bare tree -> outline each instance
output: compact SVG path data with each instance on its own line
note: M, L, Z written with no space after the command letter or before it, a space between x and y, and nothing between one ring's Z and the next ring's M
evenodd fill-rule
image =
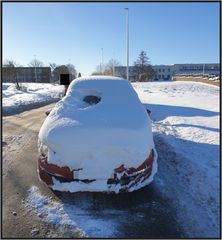
M9 80L9 81L14 83L16 87L16 89L20 90L21 88L21 86L19 82L18 81L16 72L16 68L15 67L19 64L16 64L16 62L12 60L5 60L4 64L3 65L3 78L5 78Z
M114 59L110 59L108 62L108 63L105 64L103 68L101 68L101 65L97 65L95 71L90 75L106 75L115 76L115 66L120 66L120 64L118 60Z
M50 81L53 82L55 82L54 70L56 69L57 65L56 63L49 63L49 67L51 68L51 77Z
M109 61L105 66L104 75L108 75L115 76L115 68L116 66L120 66L120 64L118 60L114 59L110 59Z
M76 78L77 76L77 72L74 65L72 64L61 65L57 65L54 63L49 63L49 65L51 68L52 72L52 76L53 82L59 81L60 77L60 74L70 74L70 81Z
M134 67L135 71L138 75L139 77L139 81L141 81L152 80L155 74L155 72L152 67L150 63L150 61L145 51L141 51L138 58L134 63Z
M66 64L67 69L68 68L70 76L70 80L72 80L76 78L77 74L77 72L74 65L69 63L70 64Z
M53 71L53 81L55 82L60 80L60 74L69 74L69 70L67 66L65 65L59 65L61 66L57 66Z
M45 64L41 61L37 59L34 59L30 61L28 65L28 66L33 67L43 67L44 65Z
M55 63L49 63L49 65L51 69L52 73L54 70L57 66L57 64Z
M95 71L90 75L103 75L102 71L101 70L101 65L97 65L95 69Z
M40 67L43 67L44 66L43 62L37 59L34 59L29 62L28 66L33 67L35 68L35 81L37 82L38 81L37 70L36 68Z

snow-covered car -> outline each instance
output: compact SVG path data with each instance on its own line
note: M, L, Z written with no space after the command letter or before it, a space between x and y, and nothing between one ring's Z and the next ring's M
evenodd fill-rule
M72 81L64 98L56 104L44 122L39 133L39 148L40 154L38 162L38 171L40 179L54 190L75 192L82 191L125 192L129 192L140 188L150 183L157 171L157 155L153 140L150 118L129 81L115 77L95 76L86 78L78 78Z

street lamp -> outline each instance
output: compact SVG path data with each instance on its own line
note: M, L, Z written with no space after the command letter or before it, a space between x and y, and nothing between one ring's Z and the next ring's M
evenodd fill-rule
M126 50L127 66L126 72L127 78L128 81L129 79L129 9L127 8L125 8L126 12Z
M34 55L35 63L35 80L37 84L37 77L36 64L36 55Z
M104 69L103 56L103 48L101 48L101 52L102 56L101 54L102 58L102 73L104 76Z
M203 64L203 76L205 73L205 64Z
M113 65L112 68L113 68L112 71L112 75L115 76L115 68L114 59L112 65Z

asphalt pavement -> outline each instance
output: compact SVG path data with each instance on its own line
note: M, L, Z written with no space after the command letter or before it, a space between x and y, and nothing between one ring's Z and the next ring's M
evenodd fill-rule
M70 218L74 217L71 212L75 209L81 209L89 215L106 222L115 222L115 231L113 237L130 238L177 238L184 237L181 228L176 218L176 214L174 208L169 200L162 194L158 185L159 181L155 181L148 186L132 193L113 194L95 193L72 193L52 191L38 180L37 171L37 160L38 156L37 139L39 130L45 118L45 111L52 107L52 104L46 106L31 110L11 116L3 117L3 173L2 177L3 209L2 217L3 222L2 237L13 238L29 238L33 237L32 233L35 228L39 229L35 237L43 238L58 237L80 237L76 231L76 235L63 232L54 226L46 222L33 211L26 209L24 204L30 187L37 186L43 195L50 197L56 201L62 202L68 211L66 211ZM87 235L96 237L96 231ZM73 219L78 224L78 219ZM162 179L159 174L158 179Z

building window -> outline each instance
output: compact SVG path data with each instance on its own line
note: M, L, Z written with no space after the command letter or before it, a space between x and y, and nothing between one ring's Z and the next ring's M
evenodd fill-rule
M159 69L159 72L161 72L161 69Z
M162 75L163 80L164 79L164 75Z
M165 69L161 70L164 72L165 72Z
M158 75L158 78L161 79L161 75Z
M170 72L170 69L168 69L168 72Z

